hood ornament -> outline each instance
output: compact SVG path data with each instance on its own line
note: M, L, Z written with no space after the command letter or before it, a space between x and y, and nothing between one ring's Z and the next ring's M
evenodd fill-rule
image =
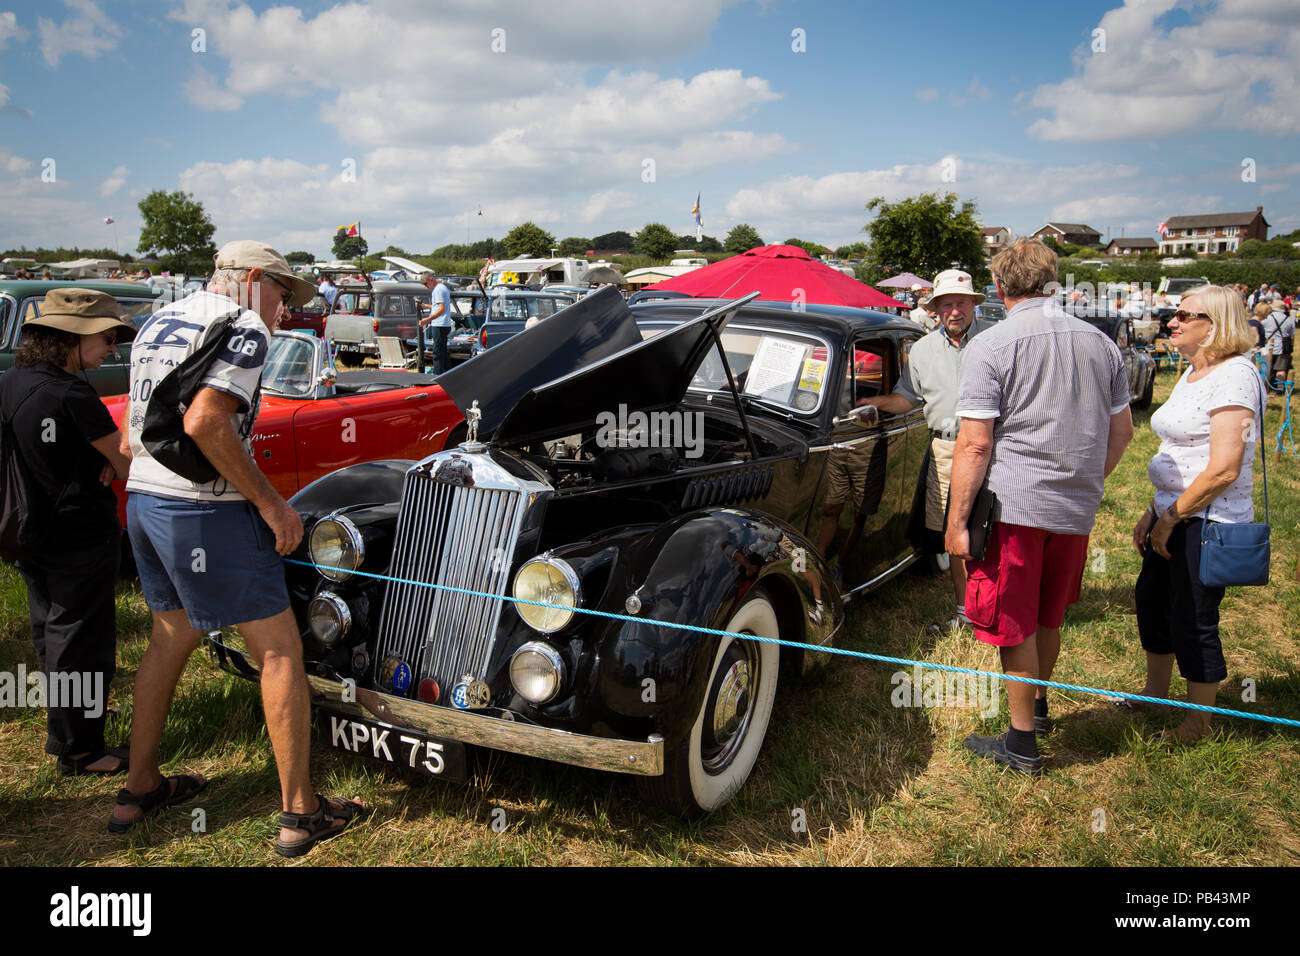
M474 453L482 452L486 449L486 445L478 441L477 437L479 425L482 417L482 413L477 399L474 399L466 413L467 429L467 436L465 441L461 443L460 447L467 452Z

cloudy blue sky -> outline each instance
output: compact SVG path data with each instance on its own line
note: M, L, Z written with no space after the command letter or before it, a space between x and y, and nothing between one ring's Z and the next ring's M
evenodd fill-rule
M705 232L722 237L736 222L750 222L771 242L794 235L834 245L860 238L868 200L947 190L978 203L982 222L1028 234L1050 219L1087 222L1105 234L1147 235L1169 215L1263 207L1274 233L1300 228L1300 3L1295 0L1146 0L841 2L714 0L566 0L513 2L392 0L271 6L219 0L57 0L9 5L0 0L0 245L113 245L111 215L124 249L136 245L139 199L152 189L184 189L202 201L217 227L217 242L249 236L324 255L335 226L358 219L373 249L394 243L414 252L503 232L529 218L563 238L662 221L686 233L696 192L702 193Z

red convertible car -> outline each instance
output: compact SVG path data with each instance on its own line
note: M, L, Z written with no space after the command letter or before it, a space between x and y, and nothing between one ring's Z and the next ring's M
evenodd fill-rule
M324 340L303 331L275 332L263 371L261 408L251 437L256 461L278 492L287 499L317 478L345 466L378 459L421 459L461 440L465 430L463 414L431 375L373 369L337 372ZM120 429L126 410L126 394L103 398ZM119 503L119 516L125 528L125 483L114 483Z

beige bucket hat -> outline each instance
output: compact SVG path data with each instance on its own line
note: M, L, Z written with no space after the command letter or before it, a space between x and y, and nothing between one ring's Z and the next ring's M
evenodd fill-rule
M119 327L134 330L134 325L122 319L119 306L115 298L108 293L74 287L65 287L48 292L40 304L38 316L30 318L24 322L24 326L43 326L81 335L91 335Z
M934 285L930 293L931 302L941 296L951 294L959 294L973 297L975 306L984 302L986 297L983 293L975 290L972 278L969 273L956 269L950 269L939 273L935 278Z

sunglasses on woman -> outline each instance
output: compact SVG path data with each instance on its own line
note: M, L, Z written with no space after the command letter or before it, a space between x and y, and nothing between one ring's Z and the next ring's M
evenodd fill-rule
M1180 309L1175 311L1170 318L1185 322L1194 319L1203 319L1212 321L1209 314L1202 312L1195 313L1186 311Z

